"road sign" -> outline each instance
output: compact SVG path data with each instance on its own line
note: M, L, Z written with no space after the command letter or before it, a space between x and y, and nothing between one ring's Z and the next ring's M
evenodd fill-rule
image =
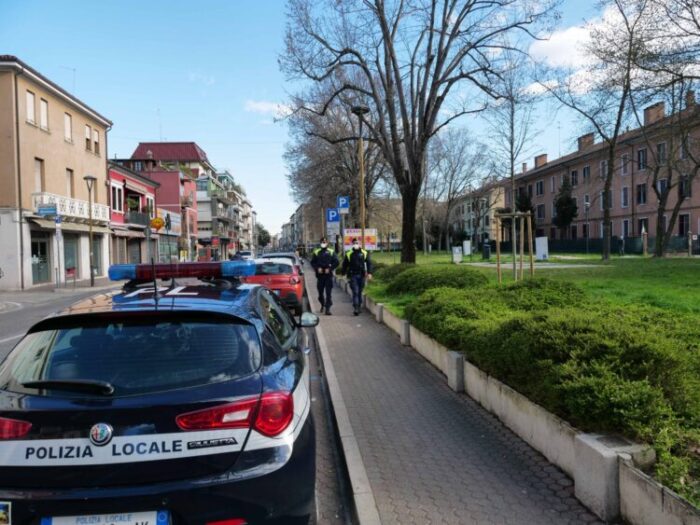
M340 234L340 222L327 222L326 227L326 236L330 243L335 242L336 236Z
M54 219L56 229L59 230L61 227L62 220L62 216L58 215L56 215Z
M339 223L340 221L340 213L339 213L337 208L327 208L326 211L326 222L329 223Z
M52 216L57 214L57 208L55 204L50 204L52 205L42 205L38 206L37 213L38 215L43 216Z
M338 196L337 199L337 207L340 214L349 214L350 200L349 196Z

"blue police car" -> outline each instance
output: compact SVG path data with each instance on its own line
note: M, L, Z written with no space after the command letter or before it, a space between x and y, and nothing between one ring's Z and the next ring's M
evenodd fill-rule
M113 280L127 280L120 292L92 297L35 324L0 365L0 505L6 525L171 525L182 524L239 525L273 521L280 523L306 523L313 507L315 483L315 434L310 412L309 373L301 328L315 326L319 318L307 311L297 322L266 288L240 284L237 278L255 273L254 261L227 261L219 263L189 263L154 265L115 265L108 271Z

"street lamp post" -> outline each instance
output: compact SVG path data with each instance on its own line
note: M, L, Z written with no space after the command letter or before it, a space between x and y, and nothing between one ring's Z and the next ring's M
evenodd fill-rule
M361 235L362 237L361 244L363 250L365 247L365 195L364 152L363 139L362 134L363 116L369 112L369 108L365 106L360 106L358 105L351 108L352 113L358 116L359 124L358 154L360 177L360 215Z
M590 202L586 202L584 203L586 222L586 253L588 256L589 252L589 243L590 231L589 216Z
M94 265L93 242L93 215L92 192L96 179L97 178L91 175L87 175L82 178L85 180L88 190L89 202L89 254L90 286L94 288Z

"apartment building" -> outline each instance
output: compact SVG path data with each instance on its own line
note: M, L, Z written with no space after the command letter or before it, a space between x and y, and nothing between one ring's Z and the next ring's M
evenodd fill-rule
M150 262L151 258L158 262L157 241L159 237L159 233L150 227L150 222L156 215L157 211L156 192L160 184L133 171L115 162L110 162L108 171L112 237L112 263L135 263Z
M454 237L463 237L467 239L471 239L473 243L481 244L482 242L496 239L496 230L497 226L494 217L498 210L506 207L506 188L503 181L487 183L477 189L473 190L461 197L455 202L450 211L449 222Z
M199 260L219 260L224 259L241 248L242 222L241 220L243 197L230 173L226 171L218 174L200 176L197 180L198 240L199 247L198 254Z
M680 145L680 140L662 102L648 107L644 113L644 127L628 131L620 136L616 155L611 192L606 198L603 194L608 152L605 142L595 142L594 134L586 134L577 139L577 151L549 162L546 154L535 157L535 166L530 170L523 164L523 171L516 179L518 192L527 193L531 198L535 216L535 235L546 236L551 240L568 239L602 238L604 233L603 215L605 198L611 199L611 236L620 238L640 237L644 231L648 234L650 243L656 234L658 201L653 185L655 168L660 167L656 183L659 191L666 191L668 183L667 172L673 164L673 177L677 184L669 194L661 221L668 221L672 210L680 195L684 196L673 234L681 240L687 239L689 233L697 234L700 229L700 187L680 171L687 168L687 174L692 170L688 157L688 148L699 151L700 129L697 125L699 113L693 93L689 91L683 115L686 123L696 122L685 144ZM569 178L578 209L578 215L567 231L561 231L552 223L556 213L554 203L564 178ZM513 201L509 184L505 182L506 206L511 206Z
M20 290L48 284L61 285L68 281L90 278L91 259L89 238L90 222L92 217L92 265L95 276L105 275L109 262L109 188L107 180L107 133L112 125L111 121L14 56L0 55L0 153L0 244L3 248L0 252L0 290Z

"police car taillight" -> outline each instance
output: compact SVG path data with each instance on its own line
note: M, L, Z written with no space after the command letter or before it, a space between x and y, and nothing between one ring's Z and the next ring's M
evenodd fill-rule
M248 398L240 401L203 410L187 413L176 417L176 424L183 430L211 430L233 428L252 428L264 435L272 437L278 435L288 427L293 417L293 398L290 393L280 392L270 392L262 395L261 399L255 398Z
M32 424L28 422L6 418L0 418L0 439L15 439L23 437L30 431Z
M154 279L187 278L238 278L255 274L255 263L251 260L243 260L241 261L199 262L144 264L119 264L110 266L108 273L110 280L114 281L129 280L141 280L146 281Z

